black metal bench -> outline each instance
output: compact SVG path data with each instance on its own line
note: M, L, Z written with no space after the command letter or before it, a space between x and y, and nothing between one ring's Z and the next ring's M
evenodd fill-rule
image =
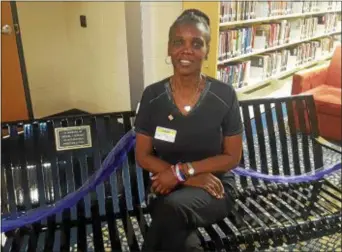
M1 209L2 215L19 211L25 211L41 206L52 204L79 187L100 167L101 162L121 137L132 128L134 112L76 116L2 124ZM311 182L294 184L272 183L253 178L236 176L238 191L235 201L235 211L223 220L209 227L198 228L198 234L206 250L232 251L262 249L279 246L285 243L293 243L335 233L341 229L341 205L342 191L338 175L334 174L329 177ZM140 251L146 231L151 222L146 203L145 185L148 178L141 168L135 166L133 150L121 169L110 175L108 179L71 208L35 223L5 233L6 240L2 242L2 251ZM311 96L300 96L275 99L264 99L244 101L240 102L245 127L242 166L275 175L298 175L315 170L329 163L340 162L340 148L323 142L319 136L313 100ZM54 128L77 125L90 125L91 131L92 147L72 150L56 151ZM300 115L296 124L295 114Z

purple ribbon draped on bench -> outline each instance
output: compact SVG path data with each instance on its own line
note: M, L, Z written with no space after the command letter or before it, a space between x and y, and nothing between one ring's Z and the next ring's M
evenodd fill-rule
M103 182L115 171L116 171L127 157L127 153L135 146L135 132L132 130L125 134L107 156L103 162L99 170L98 170L77 190L67 195L62 199L52 205L44 206L24 212L16 212L2 217L1 224L1 232L5 232L13 230L17 228L37 222L47 217L61 212L65 209L73 207L81 199ZM317 180L341 168L341 162L332 167L325 169L320 169L315 172L315 174L308 174L292 176L269 175L258 172L254 170L248 170L241 167L237 167L231 171L239 176L248 176L273 182L288 183L296 183Z
M79 189L67 195L62 199L55 203L50 205L37 208L24 212L17 212L4 217L2 215L1 232L6 232L39 221L47 217L60 212L67 208L70 208L76 204L81 199L94 189L111 175L111 173L118 169L123 162L127 157L127 153L134 147L135 141L135 135L133 131L130 131L121 138L120 140L107 156L103 162L101 168L94 173Z
M309 173L298 175L289 176L275 175L264 174L254 170L246 169L241 167L237 167L231 171L235 174L242 176L249 176L258 179L266 180L270 182L285 183L294 183L307 182L321 179L325 176L330 174L340 169L341 169L341 163L338 163L331 167L325 169L323 168L315 170L315 173Z

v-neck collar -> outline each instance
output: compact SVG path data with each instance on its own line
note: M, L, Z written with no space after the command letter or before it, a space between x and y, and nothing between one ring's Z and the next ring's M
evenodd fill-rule
M165 82L164 86L169 100L172 104L173 107L177 112L180 116L187 117L193 114L198 108L202 102L204 98L208 92L210 88L211 82L208 78L205 78L205 86L203 90L201 92L200 96L195 104L188 114L183 114L176 104L173 96L172 93L170 79L171 81L171 77L169 77Z

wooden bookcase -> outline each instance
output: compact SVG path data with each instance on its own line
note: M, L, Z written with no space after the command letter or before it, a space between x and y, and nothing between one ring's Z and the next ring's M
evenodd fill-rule
M207 2L198 1L194 2L183 1L183 9L189 9L193 8L201 10L209 16L211 23L211 43L208 58L203 65L203 73L216 79L218 66L230 62L234 62L240 60L247 59L252 56L285 48L298 44L309 41L339 34L341 34L341 29L310 38L296 41L291 41L288 43L267 49L255 51L254 50L250 53L244 54L228 59L219 62L219 35L221 30L242 26L251 26L260 23L267 23L273 21L286 19L301 18L330 13L341 13L340 9L325 10L314 12L298 13L286 15L267 17L255 17L255 19L244 20L220 23L220 10L221 2L217 1ZM236 89L238 93L250 92L254 89L272 82L278 79L292 74L298 71L318 64L331 58L332 54L327 54L320 58L306 63L302 65L292 68L263 80L252 82L249 85Z

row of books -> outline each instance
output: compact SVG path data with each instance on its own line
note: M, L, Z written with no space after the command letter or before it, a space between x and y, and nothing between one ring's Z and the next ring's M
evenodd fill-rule
M287 20L283 20L276 22L259 24L248 27L244 27L220 31L219 36L219 41L218 58L220 61L236 57L248 53L259 50L266 49L305 39L309 39L313 37L323 35L337 30L340 24L336 14L331 13L329 14L321 15L317 17L303 18Z
M220 4L220 21L221 23L237 21L254 19L259 18L303 13L324 11L337 10L341 9L341 2L335 1L294 1L296 0L288 1L275 1L271 0L267 1L243 1L233 0L231 1L222 1Z
M234 88L240 88L246 86L252 82L261 81L269 78L285 71L298 67L311 61L320 59L323 56L333 52L334 46L334 41L333 37L327 37L321 39L299 44L288 48L272 52L252 56L247 60L236 61L219 67L217 73L217 78L226 83L233 85Z
M219 49L218 53L220 61L221 60L232 58L242 54L244 54L252 52L253 34L254 34L253 27L244 27L239 29L233 29L225 31L221 31L219 35Z

